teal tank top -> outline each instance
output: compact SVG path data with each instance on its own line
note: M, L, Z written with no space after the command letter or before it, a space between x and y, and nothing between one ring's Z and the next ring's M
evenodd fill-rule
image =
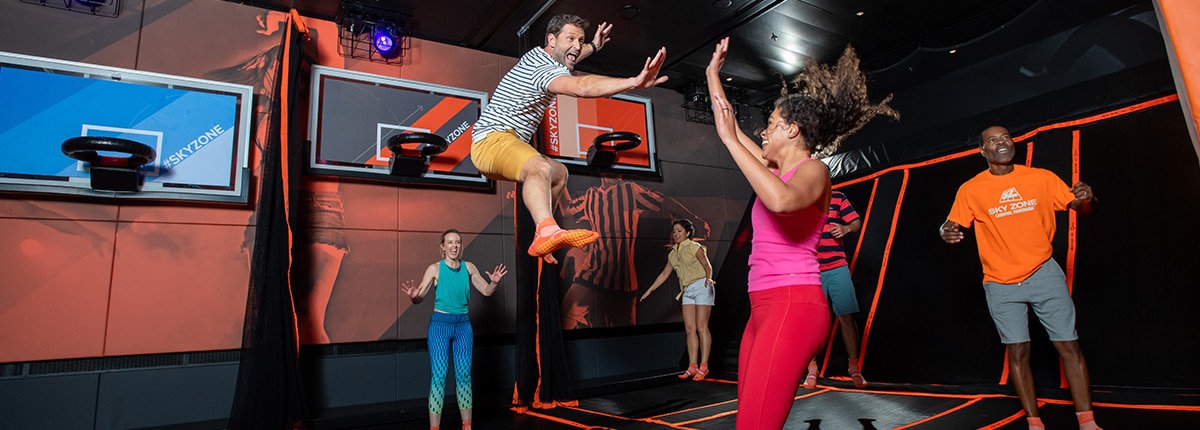
M470 291L469 273L464 262L460 261L458 269L453 269L446 265L445 260L440 260L436 289L435 309L450 314L467 314Z

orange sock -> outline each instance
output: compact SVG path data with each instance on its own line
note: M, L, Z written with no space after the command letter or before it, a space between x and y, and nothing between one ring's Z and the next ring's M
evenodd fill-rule
M815 359L808 364L807 373L803 383L803 387L807 389L815 389L817 382L817 376L819 372L819 369Z
M1102 430L1096 423L1094 419L1093 411L1089 410L1088 411L1076 412L1077 418L1079 425L1080 430Z
M858 366L858 359L850 359L848 366L848 372L852 379L852 381L857 388L866 388L868 385L868 383L862 375L860 370Z
M693 379L697 381L703 380L709 372L708 363L701 363L698 369L698 372Z
M688 368L684 373L679 375L679 379L687 379L692 377L698 374L699 370L696 363L690 363Z
M576 247L581 248L595 241L600 236L596 232L584 229L564 230L557 226L554 218L546 218L538 223L537 231L528 250L530 256L546 258L547 262L556 263L552 256L545 257L555 251L567 247Z
M535 238L542 237L548 237L561 230L556 221L553 217L548 217L538 222L535 235Z
M462 426L462 427L464 430L471 429L472 427L472 422L471 420L470 420L463 421Z
M1028 425L1030 430L1045 430L1045 428L1040 418L1041 417L1027 417Z
M542 258L546 263L553 264L558 263L555 257L548 251L546 245L550 240L553 235L562 231L553 217L548 217L538 222L535 232L533 240L528 250L528 255Z

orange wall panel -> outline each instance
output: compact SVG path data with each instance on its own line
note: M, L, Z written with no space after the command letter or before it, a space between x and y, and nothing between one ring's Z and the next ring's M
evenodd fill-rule
M242 226L200 225L137 222L120 223L116 237L116 256L112 277L112 289L105 355L118 355L232 349L240 348L248 281L249 255L242 250L245 238L254 232Z
M113 258L115 222L31 219L0 219L0 295L0 362L26 361L102 355L108 303L108 288Z

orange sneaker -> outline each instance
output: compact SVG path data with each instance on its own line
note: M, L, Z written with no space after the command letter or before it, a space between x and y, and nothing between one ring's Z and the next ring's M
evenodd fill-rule
M567 247L574 247L581 248L593 242L599 237L599 233L593 231L581 229L573 230L561 230L548 236L535 236L533 242L527 251L530 256L539 257L545 256L559 249Z
M698 368L696 375L693 378L694 381L700 381L704 379L709 373L708 367L704 366L706 367L702 367Z

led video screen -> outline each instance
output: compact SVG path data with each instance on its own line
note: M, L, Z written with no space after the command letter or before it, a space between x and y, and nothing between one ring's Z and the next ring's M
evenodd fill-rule
M462 187L491 189L494 183L478 172L470 160L471 130L487 102L487 93L322 66L313 66L310 109L308 170L313 173L388 181L430 183ZM446 150L432 158L427 171L417 176L390 175L389 164L392 154L385 143L393 136L408 132L434 133L450 143Z
M581 98L559 95L547 110L539 131L540 147L543 153L569 166L577 166L580 170L587 166L587 153L597 136L614 132L633 132L642 138L642 143L634 148L618 152L613 166L605 170L645 175L662 176L657 158L654 134L652 103L646 98L623 94L614 96L605 98Z
M0 52L0 154L0 190L79 195L126 199L189 200L246 203L248 194L250 130L253 88L248 86ZM145 182L140 192L118 192L92 189L89 164L66 156L61 148L64 140L84 136L128 139L152 147L157 157L138 169ZM124 154L101 151L100 155L119 156Z

